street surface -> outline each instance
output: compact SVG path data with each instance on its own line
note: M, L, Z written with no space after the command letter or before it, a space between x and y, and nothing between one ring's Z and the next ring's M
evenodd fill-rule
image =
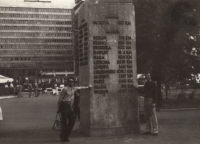
M59 96L54 96L49 94L38 97L29 98L28 95L24 95L22 98L0 99L0 105L2 109L3 113L3 121L0 121L0 144L57 144L61 143L59 137L59 132L53 131L52 126L55 119L57 108L57 101ZM146 135L138 134L134 134L122 136L106 137L87 137L80 133L78 129L79 127L79 121L77 120L73 131L70 138L72 144L109 144L113 143L120 144L126 143L139 144L200 144L200 110L194 110L192 111L185 111L163 112L157 112L159 125L159 135L157 136Z

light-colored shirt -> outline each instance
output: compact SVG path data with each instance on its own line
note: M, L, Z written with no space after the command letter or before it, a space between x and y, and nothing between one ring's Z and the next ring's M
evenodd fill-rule
M38 85L39 84L35 83L35 89L38 89Z
M75 91L79 89L79 87L72 87L66 86L68 87L64 87L61 92L60 94L62 97L62 101L70 101L74 99L74 95Z

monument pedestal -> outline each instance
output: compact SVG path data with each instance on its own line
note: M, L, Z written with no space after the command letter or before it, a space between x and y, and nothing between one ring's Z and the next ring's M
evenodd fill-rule
M137 74L135 36L135 18L134 5L132 4L132 0L98 0L98 2L93 0L87 0L79 6L79 8L76 7L75 13L77 20L79 32L78 33L79 57L79 77L80 85L86 85L90 84L94 87L90 90L80 90L80 106L81 114L80 131L90 136L106 136L126 134L139 133L140 130L139 123L138 96L137 91L133 86L137 86Z

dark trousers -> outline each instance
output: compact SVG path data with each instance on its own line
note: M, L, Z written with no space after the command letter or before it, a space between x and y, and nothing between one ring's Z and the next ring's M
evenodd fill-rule
M72 110L71 111L70 104L66 102L64 102L62 100L60 110L61 111L62 125L62 130L61 132L64 138L68 138L69 137L74 125L76 120L76 116Z

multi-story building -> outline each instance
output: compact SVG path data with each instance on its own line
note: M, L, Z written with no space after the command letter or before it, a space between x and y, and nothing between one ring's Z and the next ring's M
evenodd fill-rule
M18 7L0 7L0 74L12 77L15 79L18 79L18 77L33 76L37 75L40 72L50 72L54 73L59 72L74 72L74 66L72 34L71 9L47 8L40 8Z

